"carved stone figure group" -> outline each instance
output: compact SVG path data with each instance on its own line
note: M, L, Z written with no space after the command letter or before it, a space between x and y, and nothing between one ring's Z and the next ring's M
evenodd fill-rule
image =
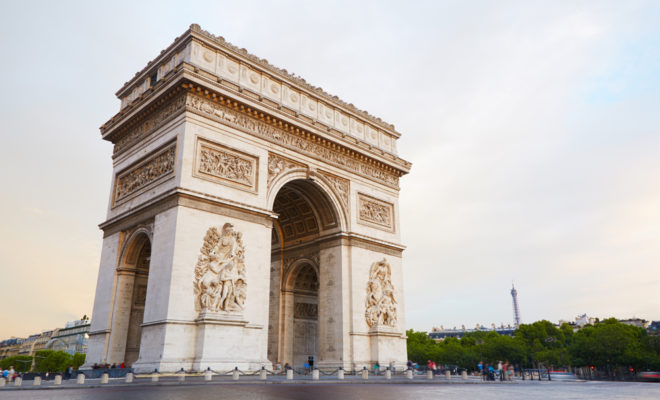
M201 311L220 312L218 311L230 312L243 310L246 297L246 271L244 259L245 252L241 233L235 231L232 224L226 222L220 233L216 227L210 228L206 233L201 251L195 270L195 278L194 282L196 309Z
M394 297L394 289L391 280L391 268L385 259L384 259L373 264L370 271L370 277L367 286L367 294L365 315L368 326L372 327L380 325L383 326L395 327L397 320L397 303Z

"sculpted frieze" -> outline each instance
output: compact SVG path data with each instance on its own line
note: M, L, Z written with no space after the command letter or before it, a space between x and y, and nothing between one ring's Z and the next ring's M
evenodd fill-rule
M176 143L171 144L171 145L143 161L139 161L136 166L129 167L128 171L120 173L116 178L115 185L114 201L117 202L138 191L156 181L174 172L176 155Z
M358 221L381 229L392 230L394 229L394 208L393 204L380 200L371 197L361 193L358 193Z
M391 267L385 258L381 261L375 262L370 269L369 279L367 283L366 311L365 312L366 322L369 327L384 326L395 327L397 320L397 303L394 296L394 289L391 280Z
M198 139L197 146L195 176L209 179L223 183L229 184L254 191L257 189L256 184L257 177L258 159L255 157L203 139Z
M219 120L225 124L246 130L265 139L306 154L323 160L339 167L375 180L394 188L398 188L398 176L393 173L377 168L337 150L328 147L315 141L300 136L242 113L230 109L214 101L191 94L188 95L187 105L189 110L199 112L206 116Z
M268 158L268 172L267 185L269 189L272 183L276 178L290 170L296 168L306 168L306 165L289 159L273 153L269 153Z
M159 127L163 125L164 122L179 111L183 110L186 104L186 94L182 93L158 109L136 127L126 133L115 143L114 150L114 154L120 153L138 142Z
M195 307L196 311L225 312L235 312L244 310L247 289L246 279L245 250L241 233L236 231L231 223L225 223L221 230L213 226L207 230L195 269L194 287L195 299Z

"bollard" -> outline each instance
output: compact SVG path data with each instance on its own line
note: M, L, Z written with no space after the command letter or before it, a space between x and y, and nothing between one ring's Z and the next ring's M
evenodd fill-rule
M209 367L208 367L204 374L204 380L207 381L211 381L212 379L213 374Z
M61 374L57 374L55 377L54 381L54 385L61 385L62 383L62 376Z
M468 379L467 372L468 371L463 370L461 373L461 378L462 380L466 380Z
M19 376L14 379L14 386L21 386L22 384L22 377Z
M342 367L339 367L338 371L337 372L337 376L338 380L343 380L344 378L344 371Z
M413 373L412 369L407 369L406 372L406 377L409 379L413 379Z
M429 369L427 372L427 379L432 380L433 378L433 371Z
M185 382L185 378L186 378L185 372L183 368L181 368L179 372L180 375L179 376L178 381L181 382Z
M77 384L84 384L85 382L85 375L82 373L78 373L77 378Z
M158 382L159 380L159 374L157 369L156 368L152 374L151 379L152 382Z
M388 366L385 372L385 379L387 380L391 380L392 374L392 372Z
M132 383L134 380L134 374L132 372L128 372L125 377L125 383Z
M445 378L448 380L452 379L451 378L451 372L448 370L446 370L445 373Z
M34 377L33 386L40 386L42 381L42 378L40 376L36 376Z
M109 374L106 372L104 372L101 377L101 384L107 384L109 381Z
M5 381L4 377L0 377L0 387L4 387L6 385L6 381Z
M233 369L232 378L234 380L239 380L239 372L238 367L235 367L234 371Z
M265 367L262 366L262 369L260 371L260 380L266 380L267 378L267 372L265 368Z
M316 367L312 372L312 379L315 380L319 380L319 371Z
M286 379L288 380L292 380L293 378L293 371L292 369L288 369L286 373Z

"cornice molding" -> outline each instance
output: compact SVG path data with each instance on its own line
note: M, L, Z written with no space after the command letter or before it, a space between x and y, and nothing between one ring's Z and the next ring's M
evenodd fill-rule
M173 43L160 53L160 55L150 62L130 80L126 82L116 94L120 98L129 93L134 87L142 84L141 82L156 71L162 62L184 48L193 38L219 48L244 62L274 75L279 79L292 84L299 88L332 104L337 105L358 116L378 126L398 138L402 135L397 132L393 124L387 123L380 118L372 115L350 103L345 102L338 97L328 93L321 88L310 84L306 80L287 71L271 64L265 59L260 58L250 53L244 48L240 48L227 41L221 36L214 35L204 30L197 24L191 24L188 30L178 37L174 39Z

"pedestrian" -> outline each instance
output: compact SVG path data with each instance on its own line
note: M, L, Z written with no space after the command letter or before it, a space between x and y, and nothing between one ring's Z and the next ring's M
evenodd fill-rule
M407 368L410 369L412 369L413 365L413 364L411 360L408 360L407 364Z
M375 375L378 375L379 369L379 364L376 362L373 367Z

